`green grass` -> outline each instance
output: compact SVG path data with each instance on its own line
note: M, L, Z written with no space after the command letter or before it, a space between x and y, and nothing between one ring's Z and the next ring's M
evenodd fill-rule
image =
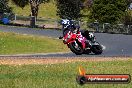
M129 61L121 61L97 62L76 62L59 64L55 64L41 65L28 65L14 66L4 65L0 65L0 88L132 88L132 83L126 84L87 84L83 86L80 86L76 81L76 77L78 73L78 66L82 65L85 69L86 69L87 73L95 74L128 74L132 75L132 60L127 60Z
M64 52L68 51L68 50L67 46L63 44L61 40L54 39L46 37L42 37L29 35L23 35L11 33L6 33L0 32L0 54L23 54L27 53L25 54L30 53L41 53L56 52Z
M58 18L58 16L56 16L56 12L57 8L55 4L55 2L56 1L52 0L48 3L47 3L43 4L45 3L40 4L39 10L38 17L51 18ZM31 12L30 9L30 5L27 6L23 8L23 9L15 5L10 1L9 3L9 7L10 5L13 9L13 12L18 15L29 16Z

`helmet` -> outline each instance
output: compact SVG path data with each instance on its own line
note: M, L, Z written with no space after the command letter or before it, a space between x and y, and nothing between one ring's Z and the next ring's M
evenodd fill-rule
M70 24L70 20L64 19L62 19L61 22L62 25L69 25Z
M80 27L81 26L76 26L74 22L74 20L62 19L61 22L61 26L62 24L64 29L68 28L75 29L77 28L78 30Z
M63 28L66 28L70 26L71 25L71 21L67 19L62 19L61 21L61 25L63 25Z

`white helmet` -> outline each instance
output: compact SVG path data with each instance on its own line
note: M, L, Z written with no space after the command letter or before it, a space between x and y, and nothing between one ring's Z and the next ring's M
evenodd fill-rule
M67 19L62 19L61 22L62 25L69 25L70 23L71 22Z
M70 20L66 19L62 19L61 22L61 26L62 24L64 28L67 28L70 24Z

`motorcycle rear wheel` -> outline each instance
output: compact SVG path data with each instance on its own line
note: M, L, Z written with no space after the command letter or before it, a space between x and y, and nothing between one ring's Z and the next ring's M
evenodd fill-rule
M90 54L91 52L91 50L84 50L84 52L82 53L86 54Z
M73 42L69 44L69 47L71 51L77 55L79 55L83 54L83 49L79 44L78 46L78 50L75 46L75 42Z
M96 45L92 46L92 52L97 55L102 54L103 50L101 46L99 45Z

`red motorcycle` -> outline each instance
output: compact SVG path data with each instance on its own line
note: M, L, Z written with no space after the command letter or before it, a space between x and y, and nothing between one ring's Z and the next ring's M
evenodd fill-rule
M67 44L68 48L70 48L71 51L77 55L86 54L88 54L92 52L95 54L101 54L103 51L101 45L97 42L95 40L95 36L92 35L94 34L87 32L89 31L85 31L83 32L79 31L79 28L75 28L74 26L70 24L71 25L66 26L65 24L65 27L63 31L63 43L66 44Z
M80 33L76 33L78 34L75 33L72 33L70 30L63 38L63 42L65 45L66 43L69 49L70 47L70 50L74 53L78 55L82 54L84 49L85 49L85 38L81 36L83 35L80 35Z

